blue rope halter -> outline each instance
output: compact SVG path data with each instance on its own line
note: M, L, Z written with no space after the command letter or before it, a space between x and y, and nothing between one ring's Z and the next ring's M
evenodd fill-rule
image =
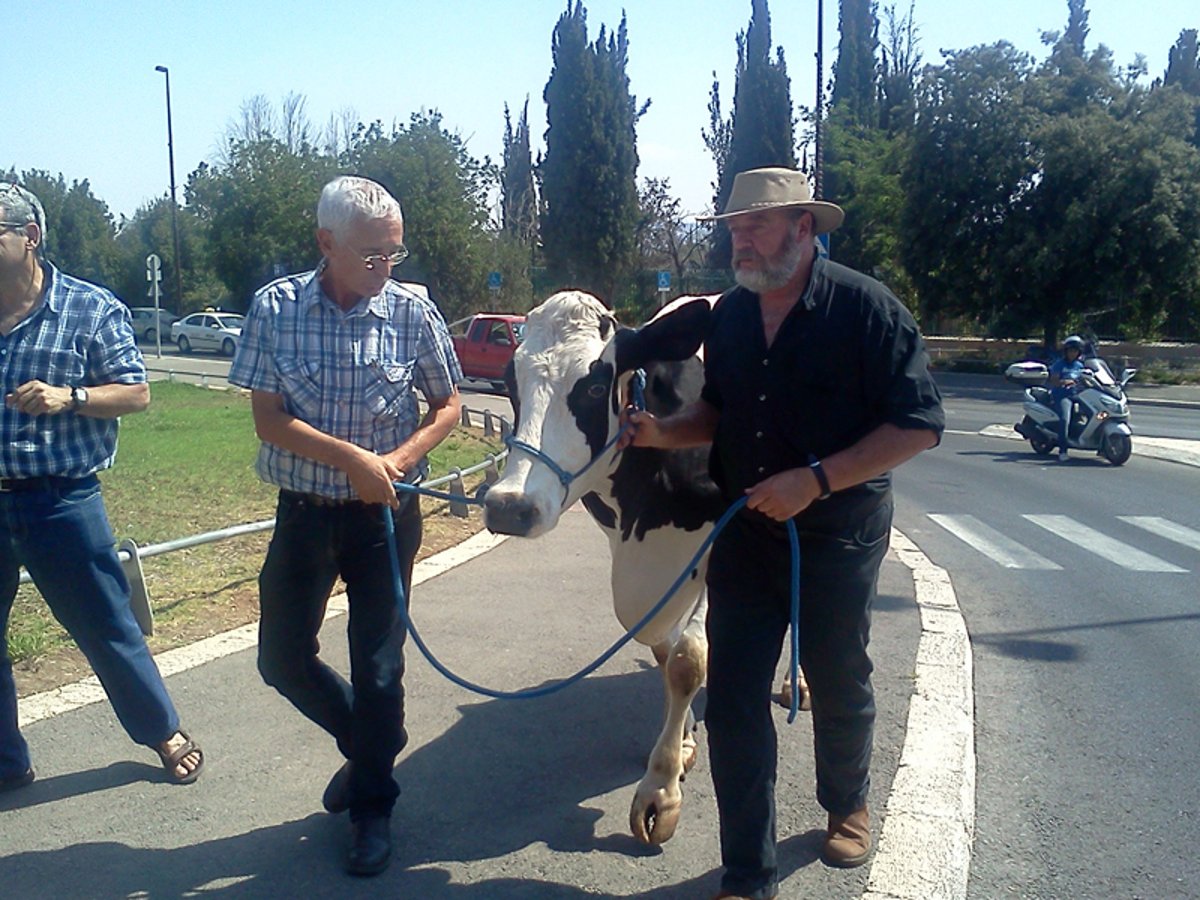
M602 666L659 614L707 552L719 534L733 517L748 501L744 496L731 504L668 590L645 615L596 659L572 675L541 687L510 691L499 690L477 684L453 672L436 657L424 642L410 616L396 548L394 518L390 507L383 506L383 516L396 603L401 622L422 654L434 669L455 684L474 693L497 699L525 700L548 696L576 683ZM792 723L798 714L800 693L798 689L799 665L799 627L800 559L798 533L794 522L789 519L787 525L791 552L790 595L791 655L789 669L792 692L787 722ZM540 449L511 437L505 441L508 446L528 453L554 471L567 494L572 482L580 477L612 448L630 426L626 425L588 463L575 473L568 472ZM462 502L464 498L401 482L394 485L396 491ZM645 372L637 369L631 382L631 405L638 410L644 409ZM483 505L483 499L474 498L465 501L475 505Z

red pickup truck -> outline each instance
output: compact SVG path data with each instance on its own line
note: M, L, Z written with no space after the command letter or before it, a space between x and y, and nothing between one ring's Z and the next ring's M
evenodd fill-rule
M464 375L469 378L491 381L497 389L504 390L504 372L523 336L525 316L488 313L483 313L451 323L449 327L454 347L459 359Z

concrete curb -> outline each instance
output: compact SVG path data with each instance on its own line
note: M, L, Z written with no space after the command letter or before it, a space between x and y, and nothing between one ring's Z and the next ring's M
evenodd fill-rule
M974 832L976 768L974 727L973 662L969 637L948 573L931 562L904 534L893 528L891 543L901 562L911 570L922 626L915 667L915 684L899 766L893 782L864 900L961 900L966 896Z

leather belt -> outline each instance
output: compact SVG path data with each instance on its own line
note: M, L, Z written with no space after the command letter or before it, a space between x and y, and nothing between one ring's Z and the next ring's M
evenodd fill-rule
M363 501L358 498L331 498L320 495L293 491L281 488L281 495L291 501L305 503L312 506L321 507L339 507L363 505Z
M55 489L65 484L72 484L80 479L55 476L35 476L37 477L18 478L0 477L0 493L19 492L48 491Z

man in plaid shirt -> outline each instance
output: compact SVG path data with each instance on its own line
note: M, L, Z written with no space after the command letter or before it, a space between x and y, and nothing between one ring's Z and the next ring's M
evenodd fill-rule
M426 454L448 435L458 421L461 407L456 385L462 376L443 317L422 290L390 280L391 270L407 256L400 205L381 185L364 178L343 176L324 186L317 208L317 241L323 258L316 270L275 280L255 294L228 381L251 390L254 421L262 443L256 466L261 477L280 488L275 530L259 580L261 613L258 664L263 678L333 737L347 761L328 784L322 803L331 814L349 809L353 833L345 869L354 875L376 875L389 865L391 854L390 818L399 790L391 771L405 740L402 678L404 633L395 600L382 513L383 505L395 510L395 534L406 594L421 536L421 513L414 495L397 496L395 482L419 480L427 471ZM349 598L350 684L318 657L318 633L332 585L340 574ZM420 389L430 408L421 418L415 389Z
M157 751L170 780L189 784L200 775L204 754L179 727L179 718L131 610L129 584L119 563L96 472L114 464L119 415L145 410L150 398L143 359L135 344L129 309L107 290L62 273L41 257L46 217L38 197L16 185L0 181L0 374L4 399L0 414L0 634L6 633L22 563L53 612L80 647L104 687L120 721L132 739ZM0 792L25 786L35 779L27 747L18 727L16 691L6 641L0 638Z

